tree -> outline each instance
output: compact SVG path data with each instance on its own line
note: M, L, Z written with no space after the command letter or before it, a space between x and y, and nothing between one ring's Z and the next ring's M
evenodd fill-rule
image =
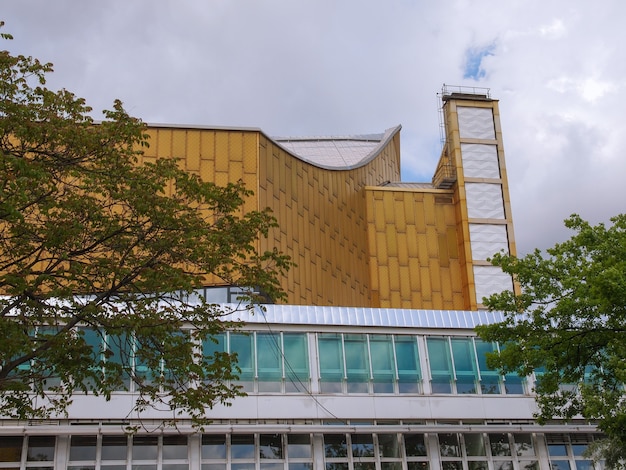
M241 394L229 381L237 376L236 357L220 352L206 356L199 350L198 343L215 341L221 332L236 325L222 320L229 310L206 302L193 292L211 279L225 285L254 288L277 300L282 296L278 279L290 266L289 258L276 251L257 252L257 240L277 224L269 210L242 212L242 204L252 194L239 182L220 187L181 170L175 159L159 159L152 163L140 163L141 152L148 144L143 122L128 115L118 100L111 111L104 111L104 121L96 125L84 100L65 90L51 91L44 86L53 66L2 50L0 58L0 294L0 415L21 418L42 418L65 412L75 393L91 393L109 398L112 391L133 386L138 398L133 412L140 412L151 406L165 406L172 414L189 413L197 423L202 423L206 409ZM239 308L250 308L255 299L248 295Z
M491 262L513 276L520 285L521 295L508 291L490 296L485 302L489 309L504 312L504 322L478 327L478 333L484 340L500 342L505 345L501 352L490 358L492 365L504 370L529 375L534 371L537 378L535 390L539 409L538 417L541 423L554 417L569 420L577 416L596 421L608 439L597 448L604 452L609 468L617 468L618 460L626 458L626 404L625 400L626 358L626 213L611 219L612 225L607 228L603 223L593 226L574 214L564 224L576 233L567 241L557 244L544 255L538 250L522 258L501 254L495 255Z

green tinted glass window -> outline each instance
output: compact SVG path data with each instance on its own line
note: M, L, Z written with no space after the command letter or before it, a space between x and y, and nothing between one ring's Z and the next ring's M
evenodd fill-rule
M344 337L344 342L346 365L346 373L348 382L364 382L368 381L370 377L369 364L369 357L367 345L367 337L363 334L346 334Z
M427 342L428 357L431 376L431 385L433 393L451 393L451 383L453 376L453 372L448 339L444 338L428 337Z
M322 381L337 382L341 381L344 376L343 351L342 342L342 338L340 334L319 334L318 341L320 376Z
M268 381L281 381L283 376L282 367L282 355L281 338L279 333L257 333L257 363L258 371L257 373L259 380Z
M457 393L477 393L476 386L478 378L477 367L473 342L471 338L452 338L451 343L456 377L457 389Z
M303 333L283 333L283 341L285 364L285 376L289 381L304 382L308 381L310 376L309 372L308 349L307 335Z
M255 375L254 364L255 366L254 355L254 334L232 333L230 335L230 353L236 353L237 357L237 365L240 370L239 377L241 381L252 381Z
M372 373L374 382L393 382L395 378L394 356L392 336L388 335L370 335L370 346L372 369Z

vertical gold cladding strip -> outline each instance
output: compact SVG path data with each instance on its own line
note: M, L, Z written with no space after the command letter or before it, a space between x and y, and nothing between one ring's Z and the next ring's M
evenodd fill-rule
M459 125L456 99L449 99L443 105L446 125L446 143L449 153L454 164L457 178L454 188L455 195L458 242L460 258L462 269L462 280L464 288L465 309L474 310L477 306L469 233L469 224L464 175L462 165L462 160Z
M493 101L493 114L497 147L498 162L500 169L501 187L504 206L509 253L513 256L517 256L516 242L515 241L513 220L510 197L509 187L505 159L502 133L498 101ZM521 289L518 283L514 280L514 290L517 295L521 294Z
M200 137L201 131L197 130L189 130L187 133L187 150L185 154L184 162L186 171L198 175L200 170L200 156L201 150Z

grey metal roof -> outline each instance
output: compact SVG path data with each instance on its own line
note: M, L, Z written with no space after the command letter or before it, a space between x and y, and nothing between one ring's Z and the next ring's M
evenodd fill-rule
M341 170L356 168L365 164L378 155L392 137L400 130L400 126L388 129L383 133L377 134L333 136L299 137L272 137L273 141L300 159L316 166L328 169Z
M265 305L264 310L257 306L253 311L242 310L234 312L229 319L240 320L249 323L259 323L305 325L349 326L378 327L440 328L447 329L472 329L479 325L490 324L503 321L505 316L500 312L491 312L483 310L473 311L401 309L350 307L278 305ZM230 308L236 307L229 304Z

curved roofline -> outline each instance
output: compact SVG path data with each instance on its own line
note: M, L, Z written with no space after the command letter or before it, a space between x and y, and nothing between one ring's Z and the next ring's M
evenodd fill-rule
M386 129L379 139L380 134L350 135L337 136L301 137L271 137L259 127L215 126L155 123L144 123L147 127L154 128L188 129L201 130L215 130L249 132L257 132L259 133L293 157L319 168L334 171L342 171L355 169L364 166L376 158L402 128L401 125ZM364 157L354 164L339 166L324 165L309 158L299 155L281 143L281 140L295 142L318 141L345 141L378 142L378 145Z
M401 124L395 127L386 129L381 138L379 139L372 134L366 135L342 136L302 137L286 137L272 138L263 133L271 141L292 156L300 160L319 168L334 171L342 171L355 169L364 166L376 158L401 129ZM296 142L317 141L349 141L378 142L376 148L358 162L352 165L334 166L325 165L302 156L287 148L281 144L281 140Z

